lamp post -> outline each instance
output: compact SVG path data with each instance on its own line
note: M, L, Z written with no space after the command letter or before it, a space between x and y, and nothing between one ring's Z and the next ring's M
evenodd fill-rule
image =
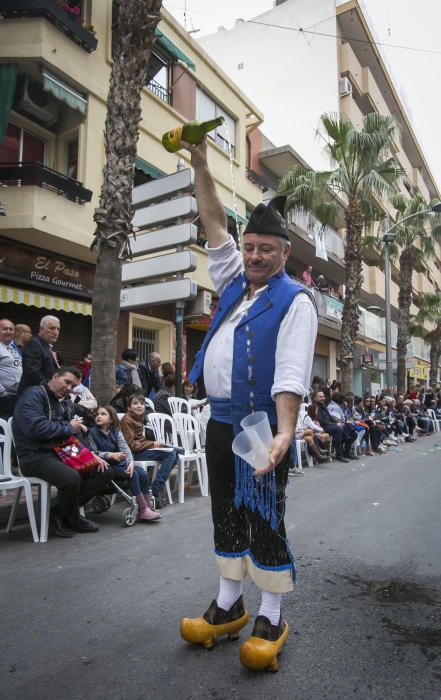
M410 214L386 229L382 237L382 242L384 243L385 263L385 303L386 359L386 381L388 390L392 390L393 386L392 342L391 335L391 316L390 293L391 274L389 245L394 241L395 235L392 231L405 222L411 219L431 213L441 213L441 202L437 202L428 209ZM384 219L384 226L387 227L387 219Z

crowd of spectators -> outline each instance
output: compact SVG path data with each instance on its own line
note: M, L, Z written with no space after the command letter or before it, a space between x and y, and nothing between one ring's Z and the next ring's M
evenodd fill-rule
M389 395L385 392L373 396L367 392L363 397L350 394L344 395L338 382L329 382L317 376L313 378L310 394L307 398L307 408L296 432L296 437L306 440L309 452L319 464L329 457L329 445L331 437L335 457L338 461L347 462L358 457L354 446L360 442L362 454L369 456L380 455L403 442L414 442L417 437L424 437L435 431L433 419L441 421L441 390L439 386L434 389L426 387L413 387L405 394ZM295 475L303 472L298 464L292 471Z
M310 264L302 273L302 279L303 283L312 288L316 289L320 292L325 293L335 298L341 299L341 297L334 287L332 286L323 274L319 274L314 280L313 273L313 269Z

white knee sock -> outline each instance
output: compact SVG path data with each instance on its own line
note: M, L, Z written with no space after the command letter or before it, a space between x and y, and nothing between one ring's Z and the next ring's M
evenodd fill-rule
M219 607L226 611L230 610L242 593L243 582L226 578L220 576L220 585L219 594L217 598L217 603Z
M262 590L262 598L261 605L259 611L259 615L262 615L269 619L272 625L278 625L280 620L281 601L282 595L281 593L274 593Z

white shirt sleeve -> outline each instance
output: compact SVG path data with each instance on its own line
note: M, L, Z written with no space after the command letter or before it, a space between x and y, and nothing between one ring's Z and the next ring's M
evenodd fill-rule
M229 239L222 245L214 248L210 248L207 242L206 247L208 255L208 271L218 296L223 292L225 288L243 269L242 255L236 247L236 243L230 234Z
M300 292L295 298L280 326L277 340L275 374L271 393L273 400L278 393L287 392L294 393L303 397L308 394L318 325L317 312L311 299L307 294Z

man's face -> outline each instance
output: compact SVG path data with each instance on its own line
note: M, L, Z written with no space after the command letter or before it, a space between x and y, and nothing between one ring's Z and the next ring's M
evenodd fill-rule
M317 392L316 397L316 402L320 404L324 404L325 400L325 396L323 392Z
M154 355L150 360L149 364L151 369L155 371L156 370L160 367L161 363L161 359L160 355Z
M312 273L312 266L308 266L307 271L310 273Z
M65 398L80 381L72 373L68 372L62 375L55 373L52 378L48 383L48 385L56 397L60 399Z
M397 398L399 404L403 403L404 399L404 396L403 395L399 395Z
M284 269L285 263L290 251L290 244L284 250L282 240L279 236L248 233L244 236L243 257L244 266L246 275L250 282L258 287L266 285L268 279Z
M29 326L22 326L18 334L18 330L17 332L17 340L19 340L22 345L24 345L30 340L32 336L32 332Z
M48 343L55 344L58 339L60 331L60 325L58 321L53 320L49 320L44 323L40 328L39 334L42 339Z
M10 321L6 319L2 319L0 322L0 341L6 345L9 345L13 338L14 332L14 324Z

